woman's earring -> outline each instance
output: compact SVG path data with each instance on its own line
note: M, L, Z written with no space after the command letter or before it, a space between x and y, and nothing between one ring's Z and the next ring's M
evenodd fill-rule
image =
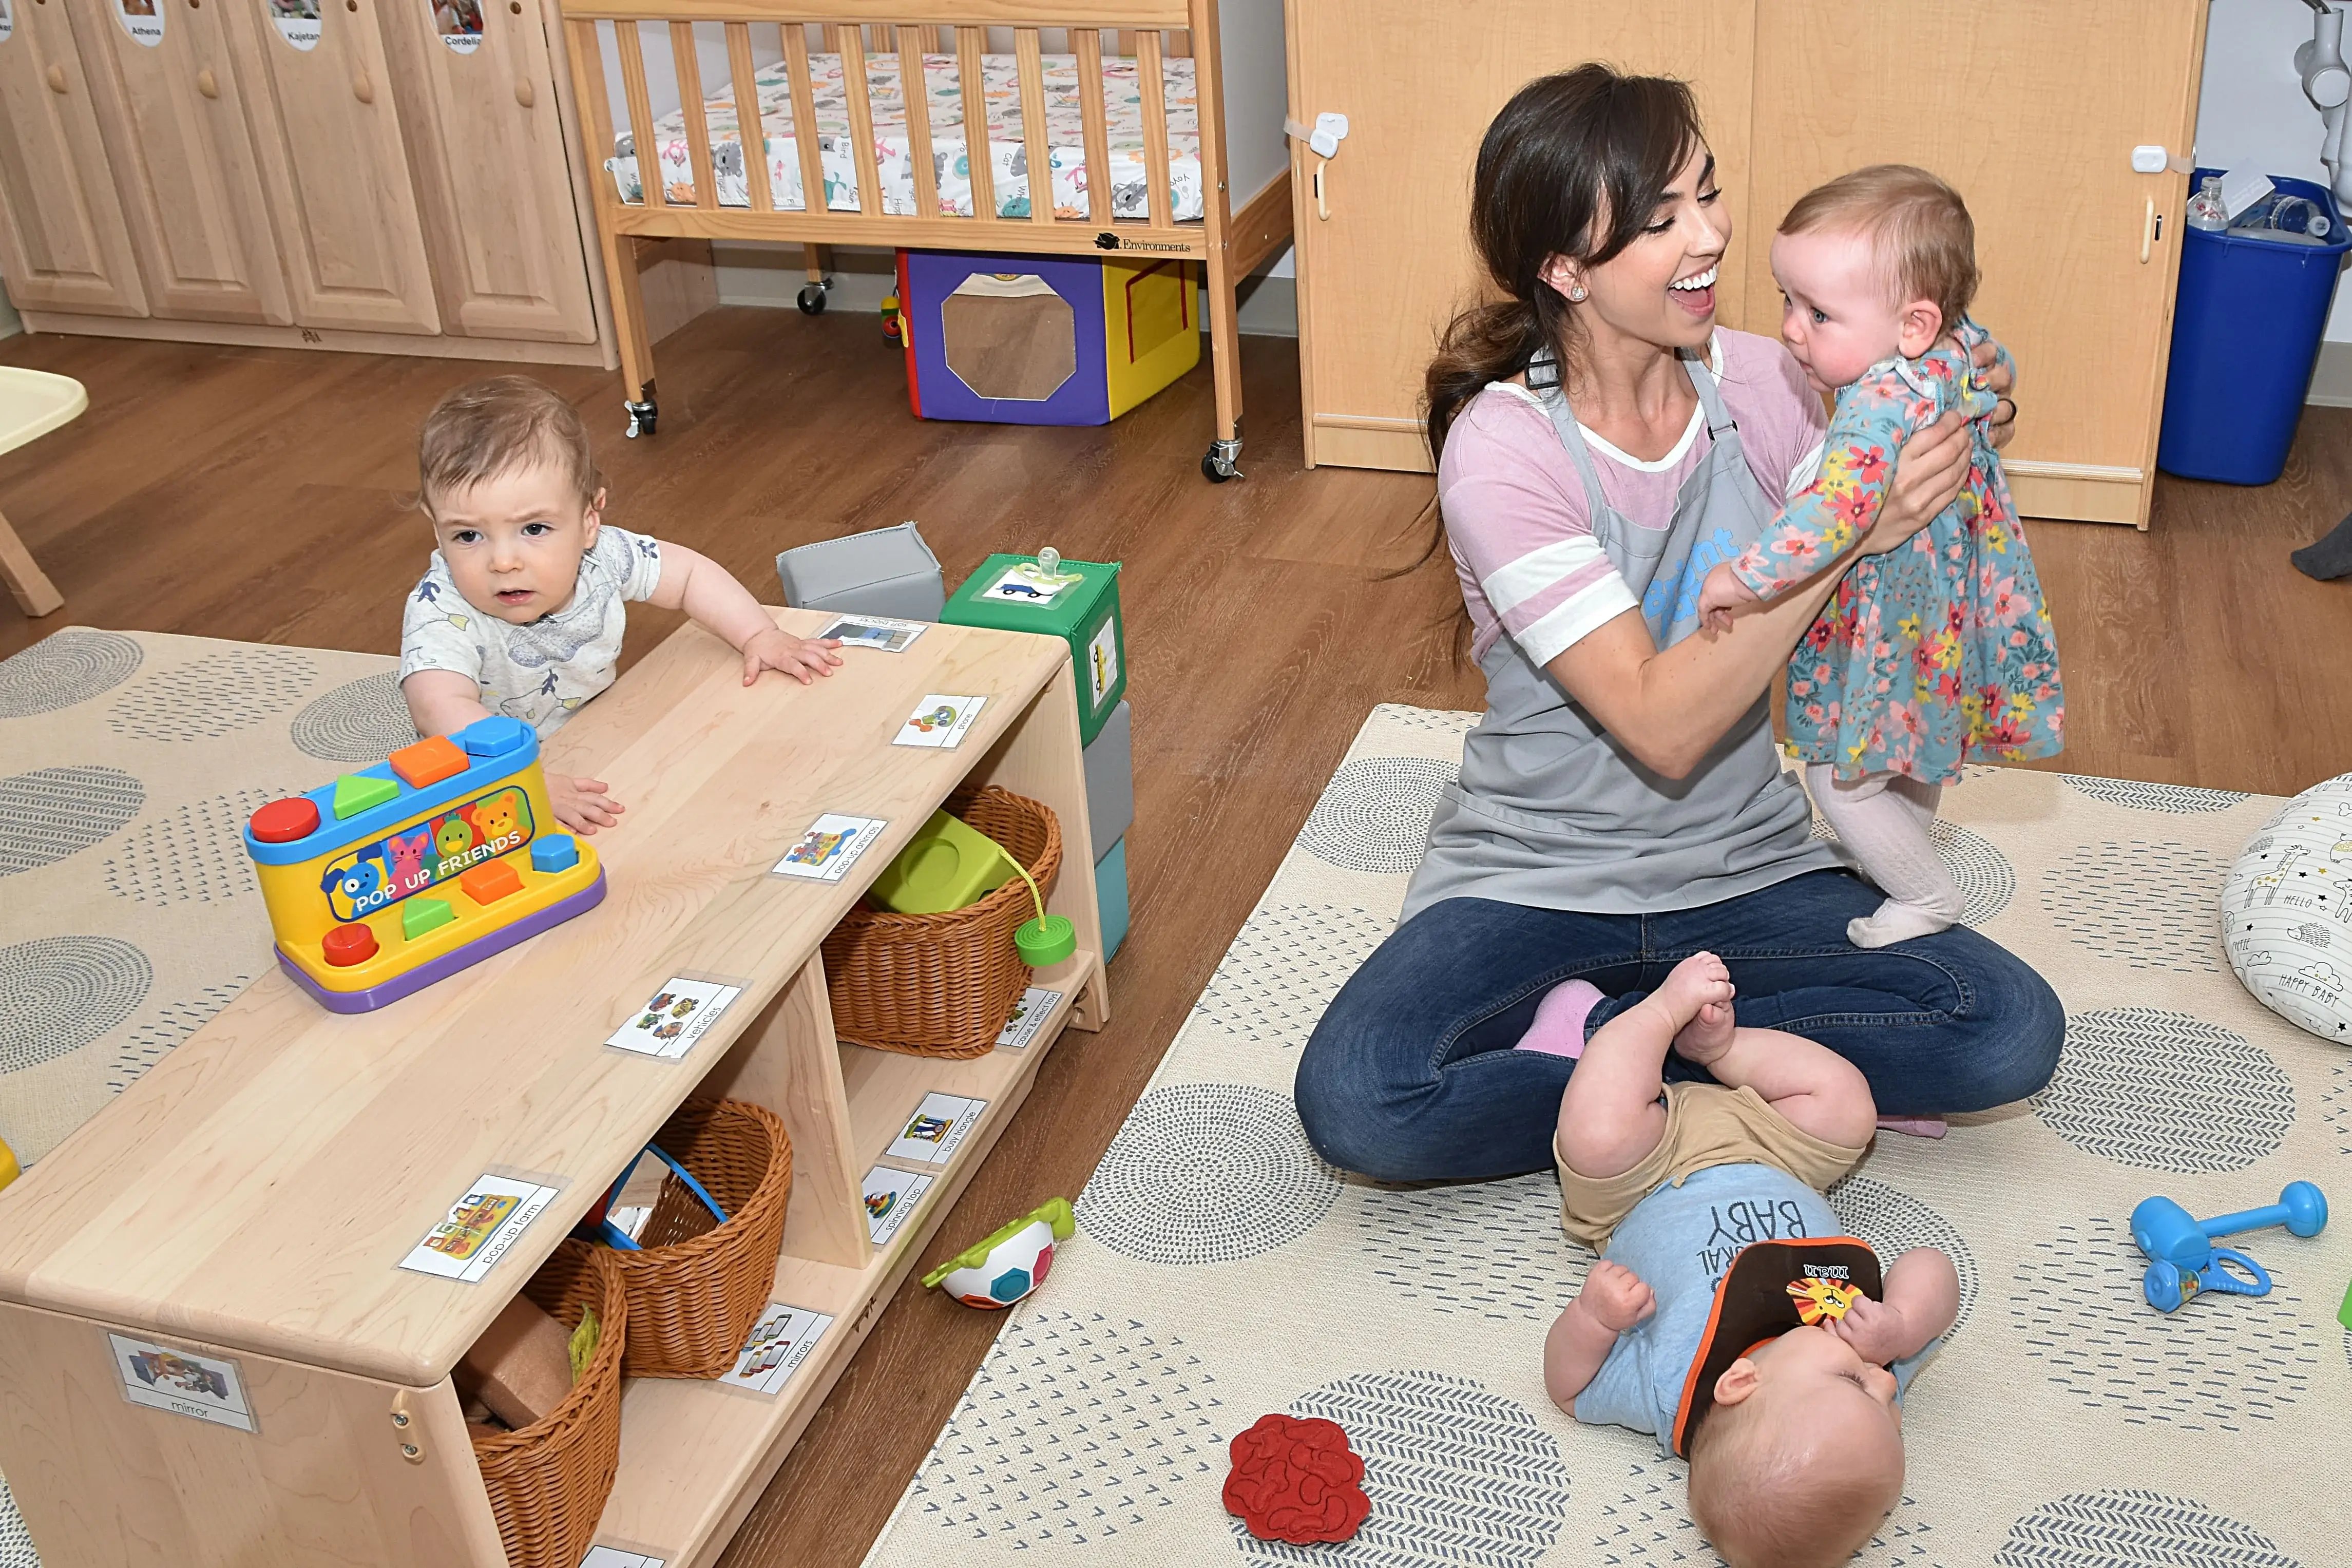
M1566 297L1572 302L1580 302L1588 297L1588 291L1582 285L1571 286Z

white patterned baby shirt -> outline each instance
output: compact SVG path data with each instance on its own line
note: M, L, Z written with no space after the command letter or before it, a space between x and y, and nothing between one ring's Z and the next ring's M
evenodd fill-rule
M581 707L612 685L625 624L625 602L648 600L660 580L662 563L658 541L606 525L580 563L574 595L564 608L519 626L479 610L459 595L439 550L404 605L401 680L420 670L446 669L473 679L488 710L529 722L542 740L551 735Z

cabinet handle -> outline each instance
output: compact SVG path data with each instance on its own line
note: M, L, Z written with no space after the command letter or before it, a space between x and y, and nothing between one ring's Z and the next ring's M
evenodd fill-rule
M372 104L373 96L373 86L367 75L363 71L355 74L352 83L352 89L357 100L363 104Z
M2156 227L2156 205L2151 197L2147 202L2142 244L2140 248L2139 260L2144 266L2149 262Z
M535 91L530 80L519 78L516 82L514 90L516 100L520 106L527 110L533 108L535 104Z
M52 63L47 68L46 75L47 83L53 92L62 95L68 93L68 81L60 65Z
M1328 222L1330 216L1326 201L1325 182L1325 168L1328 161L1318 159L1312 174L1311 184L1319 220Z
M216 80L212 70L207 68L199 71L195 79L195 86L200 94L209 100L217 100L219 93Z

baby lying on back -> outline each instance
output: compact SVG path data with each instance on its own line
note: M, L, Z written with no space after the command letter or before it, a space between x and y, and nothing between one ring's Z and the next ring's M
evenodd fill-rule
M1859 1161L1876 1124L1875 1103L1859 1069L1824 1047L1789 1033L1734 1026L1729 970L1704 952L1680 963L1660 988L1594 1030L1564 1092L1555 1141L1568 1233L1603 1253L1548 1336L1544 1374L1550 1397L1581 1422L1632 1426L1688 1460L1691 1512L1731 1568L1796 1568L1843 1563L1869 1539L1902 1491L1901 1396L1921 1355L1956 1320L1958 1279L1949 1258L1931 1248L1909 1250L1884 1273L1868 1245L1844 1235L1821 1193ZM1668 1049L1717 1081L1663 1083Z

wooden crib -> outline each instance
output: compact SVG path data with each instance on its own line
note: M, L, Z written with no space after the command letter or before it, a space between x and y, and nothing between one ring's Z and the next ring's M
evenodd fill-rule
M632 437L654 432L658 414L639 274L639 248L676 237L810 246L811 279L821 277L820 247L836 245L1085 256L1129 253L1197 259L1204 265L1216 428L1201 467L1213 482L1234 477L1242 437L1234 286L1291 237L1287 160L1237 207L1230 192L1218 0L818 0L822 12L779 0L561 0L567 46L590 162L596 223L614 308ZM1032 199L1022 216L1001 214L984 93L979 90L991 33L1012 38L1020 113L1019 150L1030 189L1052 190L1044 58L1049 31L1074 58L1087 172L1081 206ZM1105 59L1131 59L1140 100L1144 200L1133 216L1114 216ZM933 156L933 89L913 95L906 84L925 82L924 56L953 56L971 216L945 216ZM1171 175L1163 61L1191 56L1199 137L1199 219L1180 222ZM801 205L773 188L766 131L760 133L754 44L780 60L787 82ZM873 102L864 66L895 54L906 147L892 166L912 176L911 211L887 212ZM827 182L812 58L838 56L851 159L847 181ZM722 31L736 139L717 142L707 118L703 61L714 23ZM657 132L641 27L664 24L680 108ZM616 171L597 168L616 140L606 67L608 42L616 65L638 190L632 200ZM682 140L688 155L677 179L663 180L661 159ZM721 204L720 174L744 181L738 205ZM834 206L854 186L854 211ZM772 96L778 65L764 67Z

